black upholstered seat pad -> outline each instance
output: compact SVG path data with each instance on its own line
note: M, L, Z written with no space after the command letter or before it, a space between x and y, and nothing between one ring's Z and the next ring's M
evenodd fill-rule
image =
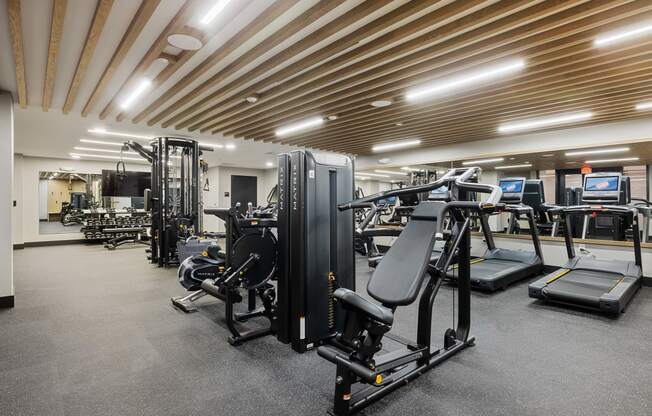
M408 305L416 299L429 263L431 258L435 233L437 228L436 221L428 220L419 220L413 218L407 225L400 236L393 244L377 267L372 277L369 281L367 289L371 296L385 305Z
M372 318L388 325L392 325L393 321L393 312L389 309L377 304L371 302L363 298L356 293L348 289L340 288L334 292L334 297L340 301L345 309L359 311Z
M613 287L623 278L623 274L586 270L573 270L555 281L546 286L543 290L544 295L549 297L567 301L572 300L590 306L598 307L600 297L610 292Z

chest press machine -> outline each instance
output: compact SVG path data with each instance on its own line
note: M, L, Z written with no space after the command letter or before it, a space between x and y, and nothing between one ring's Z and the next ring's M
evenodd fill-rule
M434 183L383 192L337 206L340 211L358 208L379 199L411 193L427 192L445 186L451 191L451 201L424 201L415 207L410 220L377 267L367 284L368 294L379 303L372 302L345 288L336 289L333 296L346 313L344 328L329 345L320 346L317 351L320 356L337 365L333 413L337 415L350 415L376 401L444 361L463 349L474 344L475 339L470 334L470 232L471 212L481 215L491 214L497 207L503 191L497 186L469 182L482 171L478 168L460 168L451 170ZM431 347L432 308L440 286L455 254L459 264L457 328L445 330L443 348ZM420 294L416 342L402 342L405 348L380 354L384 336L398 342L398 337L390 336L395 310L400 306L411 305ZM436 241L444 241L443 251L435 263L431 263L431 254ZM490 193L486 202L469 201L469 192ZM449 228L444 226L447 217L451 223Z

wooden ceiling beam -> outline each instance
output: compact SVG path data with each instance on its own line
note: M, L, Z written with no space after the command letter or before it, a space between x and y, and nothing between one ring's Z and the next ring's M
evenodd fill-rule
M432 134L424 139L419 147L413 147L412 150L422 148L434 147L439 145L470 142L479 140L492 139L500 137L508 137L508 135L500 135L490 129L483 129L470 133L463 130L447 135L438 135ZM605 109L604 113L585 122L575 123L571 125L553 126L549 128L527 131L527 133L540 133L562 129L584 127L609 122L615 122L640 118L649 118L649 115L641 114L625 108L613 108L609 110ZM345 152L357 155L368 155L372 154L380 156L384 153L372 153L369 146L356 146L351 148Z
M573 19L584 16L576 10L569 10L543 19L537 23L520 27L514 30L503 32L497 37L487 39L484 34L487 30L478 29L478 34L485 42L472 46L469 51L457 51L455 38L444 44L432 48L427 53L435 56L410 68L411 78L406 75L407 68L400 69L391 76L380 76L354 87L348 86L349 79L323 88L316 92L312 91L310 95L291 104L285 103L280 107L284 111L268 111L265 118L258 117L249 121L249 126L253 125L262 127L289 121L298 117L296 109L301 109L301 115L317 108L330 114L334 113L333 107L341 106L351 96L362 98L385 94L389 95L398 88L401 92L406 87L440 77L442 73L432 71L448 64L450 74L459 69L458 62L466 56L470 58L478 54L491 58L493 48L503 47L504 56L510 56L530 47L540 45L555 39L602 25L611 20L622 18L624 13L636 14L640 12L640 7L625 5L597 15L589 11L604 10L602 7L614 6L620 2L591 2L589 6L582 7L590 15L579 21ZM214 129L225 134L241 134L243 129L251 130L246 125L247 121L243 121L235 125ZM388 71L395 69L398 63L387 63ZM385 74L384 67L376 67L373 71ZM521 41L512 50L508 45L516 41ZM572 28L559 25L573 23ZM475 33L471 32L465 36L473 37ZM441 55L451 51L455 55ZM334 90L341 92L329 95Z
M42 103L42 110L47 112L51 104L52 96L56 74L57 62L67 5L67 0L53 0L52 5L51 24L46 67Z
M234 51L266 27L296 4L299 0L277 0L241 30L227 41L179 81L167 90L147 107L136 115L132 120L134 123L138 123L171 99Z
M10 36L15 68L15 73L17 88L18 102L21 108L26 108L28 102L25 70L25 66L22 31L21 0L6 0L7 11L9 23Z
M114 2L113 0L99 0L95 10L89 31L87 35L85 43L77 65L73 79L70 84L65 102L62 110L64 114L69 113L75 102L79 88L86 74L87 69L96 47Z
M417 124L410 128L404 129L394 128L380 129L371 134L343 136L338 143L351 142L368 144L369 148L373 144L405 138L421 138L425 135L432 134L447 134L451 132L472 131L478 128L491 128L495 131L500 123L520 120L582 110L598 111L609 106L619 106L624 108L628 105L634 110L635 103L652 97L652 90L639 88L628 93L612 93L601 97L591 98L584 98L584 102L579 104L574 100L551 102L531 107L515 114L519 109L515 107L515 111L508 115L487 114L480 117L469 115L457 118L455 123L442 124L434 121ZM325 140L324 143L335 144L337 142L329 142Z
M529 109L539 109L543 106L574 102L576 105L587 99L592 98L600 99L605 96L616 97L619 93L626 94L634 92L639 92L643 89L652 87L652 81L648 81L639 71L638 76L630 78L632 80L615 80L606 84L601 84L597 87L591 84L578 88L556 88L545 94L528 99L520 98L511 99L507 104L499 102L488 111L483 111L479 117L490 116L497 120L501 118L504 119L512 115L530 114ZM338 137L352 137L386 132L409 133L415 128L419 128L423 123L431 122L444 124L458 115L462 118L470 114L460 115L458 106L453 106L444 110L440 109L435 109L401 117L402 123L401 127L395 124L396 117L390 116L383 120L383 115L378 115L376 123L355 129L353 133L328 129L322 135L314 133L309 137L302 137L298 140L287 139L278 141L279 143L303 146L309 146L320 140L326 142ZM481 105L485 108L489 105L484 101Z
M428 27L436 27L436 17L440 17L448 11L446 7L440 8L442 0L415 0L405 4L378 18L364 26L328 45L246 88L237 95L215 104L224 110L214 115L215 119L221 119L251 108L251 103L244 101L242 97L255 96L261 97L256 105L269 100L280 93L285 92L356 59L365 54L374 53L379 49L394 42L400 41L411 34ZM420 18L411 21L400 28L401 36L392 37L399 34L395 29L389 33L373 39L373 43L368 42L340 56L332 57L372 37L378 33L427 9L435 6L437 13L432 12L427 15L428 19ZM495 2L497 0L473 0L473 2L482 5ZM471 1L466 1L467 10L473 11L473 5ZM294 75L309 69L287 81L283 82ZM190 130L195 130L195 125Z
M486 28L497 25L508 26L501 17L517 15L526 20L535 19L532 15L525 16L522 9L535 3L526 0L517 2L505 2L468 13L465 7L469 4L465 2L453 3L418 20L414 27L420 31L428 27L428 21L433 22L433 30L381 52L305 84L299 89L294 88L273 100L237 115L237 122L243 124L260 119L268 119L270 114L278 111L288 105L292 108L298 107L300 103L316 100L331 93L342 91L366 79L377 77L390 72L382 72L383 68L390 66L398 70L403 69L427 59L429 55L438 50L438 45L449 41L460 47L461 43L456 38L465 38L464 34L473 33L485 38L491 36ZM200 127L203 131L231 129L236 121L231 117L225 122L221 122L221 127L216 127L216 122L209 117L196 124L193 128ZM386 46L408 39L413 32L400 28L381 37ZM352 60L359 56L355 50L338 59ZM555 0L553 5L544 7L555 9L560 2ZM476 8L479 4L470 4ZM297 84L291 80L288 84ZM330 88L335 87L335 91Z
M267 86L280 82L317 64L321 65L301 75L291 81L293 85L314 75L334 64L322 65L328 58L348 49L372 35L385 29L390 25L406 17L406 13L416 13L440 1L418 1L408 3L376 19L359 29L333 42L295 63L286 67L239 93L231 99L242 103L248 95L256 94ZM382 36L370 43L348 52L343 56L335 58L335 64L340 66L344 62L350 62L361 57L366 52L376 51L387 44L405 39L405 37L428 28L432 29L462 13L470 13L479 7L493 3L497 0L474 0L447 6L431 12L401 28L405 33L403 37L397 37L394 32ZM277 66L298 55L301 51L313 46L342 30L388 3L368 0L313 33L302 41L306 44L300 49L297 43L297 51L289 50L284 51L273 58ZM209 108L176 125L175 128L185 128L216 114L224 107L219 101L224 99L227 94L245 83L231 83L202 100L204 104L212 104ZM264 72L258 71L241 77L245 81L253 80ZM183 117L193 114L197 108L193 106ZM288 85L281 84L271 88L277 89ZM267 92L263 96L267 97L271 94ZM196 130L194 125L190 130Z
M326 15L342 4L345 0L322 0L267 38L239 57L217 73L169 106L147 123L151 125L167 118L162 124L164 128L184 118L186 114L196 108L202 108L206 103L206 98L193 102L199 97L213 88L269 51ZM251 74L268 72L274 65L274 59L281 54L287 56L280 62L285 62L292 51L296 54L301 52L303 47L310 35L285 49L274 57L234 80L229 82L229 85L238 85ZM176 111L191 103L191 107L173 115Z
M473 111L482 110L484 105L491 104L491 108L497 108L502 101L502 96L508 102L530 96L536 98L536 94L541 93L543 97L558 87L554 85L541 92L538 83L550 77L559 75L555 70L562 70L570 65L566 58L570 56L575 56L574 64L586 61L593 62L593 65L583 66L582 69L599 66L601 62L591 52L585 53L568 54L568 49L576 53L575 48L564 48L564 53L551 60L542 60L538 62L539 66L533 65L525 76L506 84L502 83L494 85L489 89L471 90L464 94L455 96L446 101L429 104L415 105L399 101L393 108L383 109L362 108L363 117L359 122L355 122L357 112L352 111L331 124L340 127L334 129L338 132L345 133L350 130L358 130L367 126L373 129L374 121L382 117L392 117L395 121L403 120L413 114L427 114L434 111L440 112L450 109L456 109L453 111ZM617 53L620 58L629 57L645 51L645 45L651 44L652 42L647 42L642 45L616 51L612 50L607 54L598 56L608 56ZM566 69L563 73L570 75L580 67ZM529 57L531 63L537 63L535 58ZM551 69L544 64L554 65Z
M132 19L119 44L106 67L82 110L81 114L84 118L89 114L103 93L118 68L123 62L127 54L153 14L161 0L143 0Z
M111 114L118 107L117 100L119 95L128 85L132 85L145 74L154 61L160 57L164 57L167 55L164 51L168 44L167 37L171 34L184 27L185 23L199 12L199 7L204 4L202 0L187 0L180 8L175 15L162 31L143 57L131 74L116 91L108 104L104 107L100 113L100 119L103 120ZM186 51L179 54L168 60L168 65L162 72L168 72L170 68L177 69L191 57L195 51ZM125 113L122 112L116 117L117 121L122 121ZM158 77L152 83L154 87L159 85Z
M486 107L499 109L507 102L516 102L520 100L524 102L529 99L533 100L550 93L561 93L565 90L574 91L580 89L582 85L597 88L606 80L618 81L627 78L631 75L640 76L652 68L652 55L648 54L646 59L631 59L625 63L616 63L606 67L600 67L596 70L586 70L582 71L556 74L552 77L548 77L548 81L534 80L528 88L515 89L512 91L508 88L500 92L488 93L485 98L473 104L481 109ZM465 98L435 106L429 106L430 111L439 112L441 118L433 116L432 120L443 124L453 122L447 114L460 115L474 111L467 108L469 101ZM330 133L322 131L322 135L311 133L312 138L322 142L327 142L331 145L337 145L338 141L328 137ZM289 144L306 144L301 136L293 140L282 141ZM348 139L350 132L340 131L332 134ZM403 116L400 120L407 120Z

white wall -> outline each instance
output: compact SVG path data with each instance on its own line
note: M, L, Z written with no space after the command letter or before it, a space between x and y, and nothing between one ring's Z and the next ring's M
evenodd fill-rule
M14 244L22 244L23 240L23 228L22 224L23 220L23 207L22 203L23 197L23 189L22 185L23 177L23 173L22 169L23 165L23 159L22 155L14 155L14 166L13 191L14 189L13 199L16 203L13 209L12 220L12 226L13 240Z
M14 136L13 103L11 95L6 92L0 92L0 194L3 198L0 198L0 298L14 296L13 277L13 226L12 219L14 215L13 202L16 196L14 189L14 174L13 170Z
M39 234L39 171L59 171L63 169L72 169L76 172L81 173L100 174L103 169L115 170L115 162L106 162L32 157L19 155L14 155L16 178L16 186L19 190L16 194L18 209L22 215L19 222L14 221L14 227L21 230L17 233L14 243L19 244L26 242L49 241L65 240L82 238L81 234L70 233L56 234ZM151 166L144 164L127 163L127 170L138 171L149 171ZM19 181L17 176L22 176ZM22 237L18 238L22 231Z

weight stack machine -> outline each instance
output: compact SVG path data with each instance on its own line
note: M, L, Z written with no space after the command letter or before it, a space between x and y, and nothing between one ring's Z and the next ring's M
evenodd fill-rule
M339 287L355 290L354 235L353 210L339 211L336 205L353 200L353 161L348 157L336 155L316 155L308 151L298 150L279 155L278 172L279 199L278 212L279 262L278 291L278 340L291 344L294 351L303 352L311 349L330 337L344 326L344 311L333 302L332 292Z

